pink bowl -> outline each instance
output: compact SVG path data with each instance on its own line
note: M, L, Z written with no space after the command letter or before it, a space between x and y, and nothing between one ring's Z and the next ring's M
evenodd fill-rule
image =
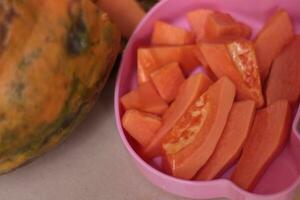
M153 25L156 20L161 19L173 24L189 29L185 16L188 11L200 8L209 8L230 13L236 18L252 26L255 34L260 29L267 18L274 13L276 9L283 8L287 10L294 21L297 33L300 33L300 0L245 0L241 1L235 0L186 0L182 1L176 0L163 0L153 9L148 14L140 24L131 38L124 53L123 58L117 80L115 92L115 113L117 125L121 138L125 146L134 160L141 173L151 182L155 185L171 193L184 197L198 199L204 199L222 197L226 197L233 200L285 200L292 199L295 194L297 186L300 186L300 136L298 123L300 119L300 107L293 124L292 133L289 142L283 151L271 165L264 175L253 193L250 193L241 189L227 179L230 170L220 179L206 182L198 181L187 181L178 179L165 174L159 170L155 163L149 164L140 158L133 148L135 144L129 136L128 138L121 124L121 117L124 111L119 104L119 98L136 86L136 51L138 47L149 44L149 40Z

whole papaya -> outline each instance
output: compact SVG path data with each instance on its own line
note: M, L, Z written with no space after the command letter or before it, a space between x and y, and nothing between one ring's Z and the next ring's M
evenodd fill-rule
M120 44L120 34L118 30L105 13L98 9L96 5L89 0L0 0L0 7L0 132L0 174L12 170L49 150L65 139L77 123L84 117L94 104L98 95L106 81L119 50Z

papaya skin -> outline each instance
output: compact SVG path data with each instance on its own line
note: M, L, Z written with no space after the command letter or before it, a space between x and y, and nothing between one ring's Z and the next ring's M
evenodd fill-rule
M8 33L6 36L0 52L1 73L0 88L1 97L0 102L1 121L0 126L0 152L1 156L0 167L1 174L12 170L28 162L56 146L68 136L70 132L84 117L93 106L110 72L120 46L120 34L115 25L111 23L107 15L99 10L92 2L87 0L71 1L66 0L58 1L45 0L43 1L35 0L19 1L3 0L0 5L9 8L7 12L13 13L11 21L7 28Z

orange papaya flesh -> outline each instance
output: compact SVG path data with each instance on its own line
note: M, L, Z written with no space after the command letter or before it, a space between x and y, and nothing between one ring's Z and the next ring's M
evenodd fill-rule
M251 35L251 28L248 26L240 22L235 21L232 17L228 14L217 12L213 13L215 14L210 15L207 19L205 26L205 36L204 40L213 40L220 39L228 37L236 37L249 38Z
M138 67L137 71L138 75L138 82L143 83L151 80L150 75L156 70L160 68L165 65L175 62L179 63L181 68L185 75L189 75L197 66L201 65L194 52L196 47L195 45L186 45L184 46L178 46L162 47L142 48L138 49Z
M191 27L193 31L196 35L196 40L199 41L203 40L205 37L205 28L204 28L208 17L212 14L214 13L214 11L209 9L197 9L199 10L192 11L188 13L187 14L187 18Z
M143 153L142 153L145 158L152 158L161 155L162 151L161 147L163 140L165 136L172 128L175 124L197 97L207 90L207 88L213 83L208 77L203 74L197 74L189 77L183 84L175 100L168 109L165 113L163 117L163 125L158 131L155 137L151 141L147 147L143 149Z
M142 112L135 110L130 110L126 111L122 118L122 124L124 128L128 133L130 135L141 145L143 146L147 146L148 144L154 136L157 131L161 126L162 122L161 118L155 115L150 114Z
M212 81L217 81L218 79L212 71L208 65L208 64L203 55L200 48L199 47L198 45L197 48L195 48L194 52L197 58L202 65L203 68L205 72Z
M168 105L160 96L151 82L146 82L130 92L122 96L120 100L121 103L125 109L125 110L134 109L154 114L161 115L165 112L168 107Z
M154 84L160 95L165 101L169 103L173 101L177 95L179 89L182 83L184 82L185 78L182 72L178 63L169 63L171 64L166 65L152 73L151 76L152 81Z
M196 99L186 112L185 112L168 133L164 139L162 146L165 158L165 166L169 167L169 170L173 176L183 179L192 179L200 168L205 164L213 153L224 129L227 119L235 97L235 86L227 77L223 77L211 86L209 88L206 92Z
M250 27L242 23L235 20L232 16L228 14L205 9L200 9L195 11L189 12L187 15L188 20L192 28L196 35L196 42L207 41L213 41L229 37L240 37L247 38L251 36L252 31Z
M205 165L200 170L197 174L195 178L197 180L211 180L218 177L236 161L240 155L244 144L248 136L248 134L252 125L254 114L255 116L255 102L251 100L247 100L234 103L230 112L225 128L214 152Z
M286 142L289 135L290 128L291 122L291 109L289 104L287 100L280 100L264 109L257 111L249 136L245 144L242 155L237 165L235 170L232 175L231 179L235 184L244 189L249 191L253 190L265 171L274 159L280 152L283 148Z
M153 33L152 32L151 44L155 46L162 45L167 45L165 46L172 45L189 45L194 44L195 40L194 34L182 28L177 27L162 21L159 20L155 22Z
M275 60L269 76L266 88L266 96L267 104L270 105L277 101L281 99L286 99L294 106L296 105L299 99L300 93L300 58L299 54L300 50L300 36L296 36L294 39L283 51Z
M291 20L287 12L280 9L276 14L269 19L260 32L255 40L255 48L259 67L262 81L263 81L268 77L272 62L280 53L287 44L290 43L294 36L293 27Z
M243 39L236 39L236 40L223 43L204 43L200 44L200 48L204 57L208 64L211 69L218 78L220 78L224 76L228 76L235 84L237 88L237 97L241 100L253 99L256 103L257 107L261 107L264 103L264 99L263 97L259 71L255 54L254 48L251 42Z

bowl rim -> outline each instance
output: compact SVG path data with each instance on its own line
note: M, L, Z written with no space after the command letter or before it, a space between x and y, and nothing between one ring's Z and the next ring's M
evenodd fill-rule
M269 194L260 194L249 192L239 187L231 181L227 179L219 179L208 181L194 181L179 179L175 177L166 174L156 169L149 164L140 157L133 148L128 141L125 133L122 126L120 114L120 104L119 100L120 96L120 84L124 68L125 68L124 60L129 59L130 55L130 50L134 49L135 38L138 38L139 32L142 30L145 23L153 15L163 6L166 6L169 2L176 3L176 1L170 0L160 0L146 15L139 24L133 33L128 42L124 50L122 58L118 72L115 86L114 99L115 117L117 129L120 136L123 144L126 148L128 152L134 159L136 161L148 171L156 176L160 177L169 181L173 181L179 184L192 185L200 187L206 185L226 184L232 188L236 191L245 196L249 196L259 198L275 198L279 196L286 195L294 191L300 184L300 175L290 186L283 190L275 193ZM292 135L293 133L300 142L300 133L297 129L297 125L300 120L300 104L295 119L294 117L293 124L291 129Z

